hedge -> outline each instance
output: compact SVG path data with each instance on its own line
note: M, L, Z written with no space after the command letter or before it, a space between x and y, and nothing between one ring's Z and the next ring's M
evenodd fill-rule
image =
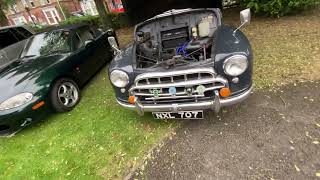
M99 16L83 16L79 17L75 16L71 16L73 17L70 17L66 20L61 22L59 25L64 25L79 24L84 23L89 24L93 26L99 27L102 26L101 19ZM125 13L109 13L108 15L111 22L110 21L111 28L115 29L115 30L120 28L127 27L128 25L128 19ZM34 31L38 32L39 31L43 31L48 28L50 28L50 26L39 26L35 27L33 26ZM30 24L31 26L33 25L31 24Z
M316 6L320 4L320 0L243 0L242 3L245 7L250 8L256 13L274 17L279 17L296 13L302 10L305 10Z

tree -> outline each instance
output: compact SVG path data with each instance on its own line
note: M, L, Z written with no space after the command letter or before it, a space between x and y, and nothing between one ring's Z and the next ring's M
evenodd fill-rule
M0 0L0 26L7 26L8 24L8 20L5 14L4 10L8 8L8 7L14 3L14 0Z
M104 0L94 0L95 4L96 4L97 10L101 19L102 23L104 29L106 30L111 27L110 24L110 20L108 14L107 8L105 6Z

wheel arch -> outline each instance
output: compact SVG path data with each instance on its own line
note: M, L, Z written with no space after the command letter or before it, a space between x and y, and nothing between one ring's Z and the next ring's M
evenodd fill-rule
M59 79L65 78L73 80L80 88L80 83L79 79L72 75L68 74L61 74L63 75L59 75L52 79L52 81L50 83L50 91L52 87Z

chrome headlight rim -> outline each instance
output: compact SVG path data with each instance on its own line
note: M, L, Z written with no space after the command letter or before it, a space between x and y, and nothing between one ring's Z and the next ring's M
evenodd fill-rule
M113 85L119 88L123 88L127 86L129 83L129 77L127 73L121 70L113 70L110 74L110 80ZM122 75L122 80L121 82L121 77L119 80L119 76L120 78Z
M28 92L24 92L11 97L0 103L0 111L4 111L14 109L22 106L30 102L33 98L33 94Z
M229 57L224 61L223 66L224 73L229 76L236 77L241 75L247 70L249 65L248 58L246 55L240 54L237 54L233 55ZM237 74L233 74L229 72L228 73L227 67L228 63L232 63L229 61L235 61L235 59L240 59L245 62L245 68L244 66L241 72Z

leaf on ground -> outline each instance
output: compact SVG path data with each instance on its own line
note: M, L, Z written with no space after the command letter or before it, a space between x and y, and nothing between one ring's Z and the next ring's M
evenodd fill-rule
M313 141L312 143L317 145L318 143L319 145L319 141Z
M316 175L318 177L320 177L320 172L317 172Z
M297 172L300 172L301 171L299 167L296 165L294 165L295 168Z

